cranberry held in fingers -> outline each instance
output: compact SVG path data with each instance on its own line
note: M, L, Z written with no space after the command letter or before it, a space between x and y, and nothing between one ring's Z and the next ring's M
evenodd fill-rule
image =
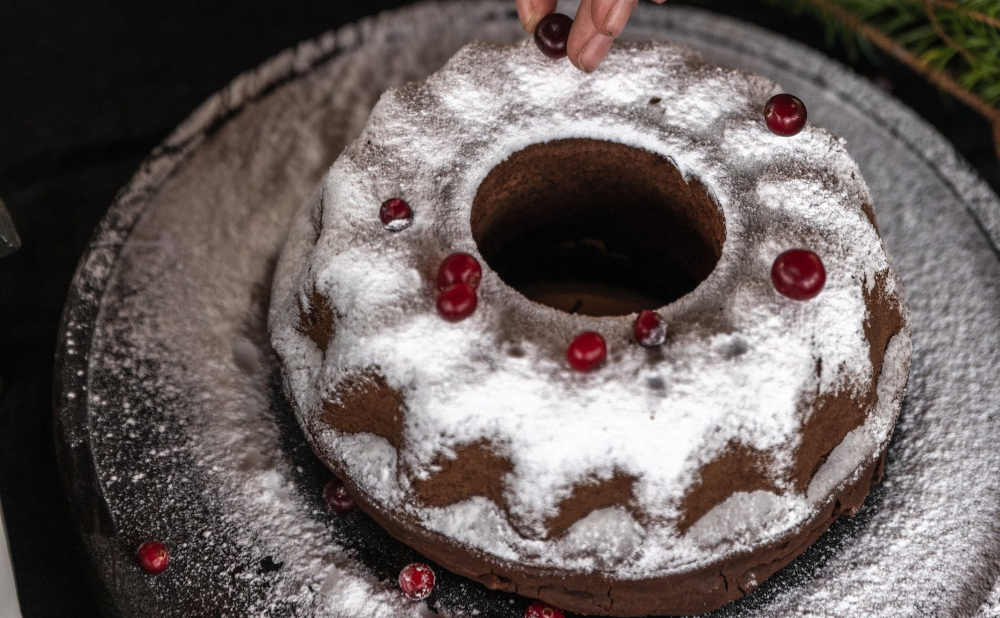
M394 232L403 230L410 226L413 214L411 208L407 202L398 198L392 198L384 202L379 209L379 214L380 220L385 228Z
M525 613L525 618L564 618L564 613L559 609L540 601L535 601L529 605Z
M478 302L475 289L465 283L457 283L440 292L437 301L437 309L440 315L446 320L452 322L460 321L468 317L475 311Z
M482 270L480 264L473 256L465 253L453 253L444 259L439 268L437 276L437 286L440 291L458 283L463 283L475 289L480 285Z
M340 479L334 477L329 480L324 488L323 493L324 500L330 511L339 515L343 515L348 513L355 509L356 505L353 499L349 494Z
M598 368L604 363L607 355L607 348L606 343L602 336L597 333L588 331L577 336L569 346L566 353L567 359L572 368L582 372L588 372Z
M770 98L765 107L765 117L768 128L776 135L788 137L798 134L804 127L807 121L807 111L803 102L795 96L788 94L780 94Z
M137 559L142 570L151 575L157 575L163 572L169 564L169 553L163 543L154 540L150 540L140 545L137 551Z
M428 597L434 589L435 583L435 576L433 571L428 565L421 563L413 563L404 567L400 572L398 579L399 585L405 596L410 599L416 601L422 600Z
M567 54L567 43L573 22L571 18L563 14L553 13L543 18L535 29L534 38L536 44L543 54L552 59L563 59Z
M803 249L791 249L778 256L772 266L771 275L772 281L776 290L783 295L794 300L805 301L816 297L824 287L826 280L826 273L821 259L814 252Z
M634 336L637 342L646 347L655 347L660 345L665 341L666 335L666 329L661 318L656 312L645 310L639 314L634 323Z

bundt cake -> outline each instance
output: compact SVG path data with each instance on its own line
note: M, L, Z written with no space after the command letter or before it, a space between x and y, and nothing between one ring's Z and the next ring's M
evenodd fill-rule
M841 514L854 514L879 475L907 380L912 345L900 285L877 229L869 191L841 140L810 124L796 134L765 114L765 105L781 90L765 78L709 64L673 43L618 44L593 75L546 58L526 42L513 45L471 44L428 80L385 92L360 137L342 153L292 227L277 272L269 325L290 401L316 454L338 475L359 505L388 531L441 566L479 582L583 614L626 616L705 613L745 594L801 553ZM769 114L795 112L795 100L784 99Z

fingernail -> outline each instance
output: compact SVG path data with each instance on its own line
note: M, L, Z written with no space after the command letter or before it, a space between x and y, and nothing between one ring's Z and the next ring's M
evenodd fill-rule
M610 49L614 39L611 37L597 34L587 43L579 58L580 67L585 71L589 73L597 69L600 64L606 56Z
M609 13L605 26L605 30L613 37L618 37L624 29L631 14L633 8L633 4L632 0L619 0Z

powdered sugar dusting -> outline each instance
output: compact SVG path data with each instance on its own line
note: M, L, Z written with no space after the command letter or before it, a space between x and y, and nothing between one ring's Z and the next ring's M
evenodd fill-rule
M384 455L370 462L371 438L328 430L319 437L332 457L386 510L406 509L430 528L492 555L530 565L592 571L613 560L621 577L649 577L720 558L716 544L705 544L697 528L685 537L676 530L681 501L702 467L734 441L768 453L775 463L775 481L787 478L803 421L803 393L863 393L872 374L862 294L880 275L896 286L881 241L862 210L872 200L842 142L812 126L793 140L772 135L762 123L762 105L778 88L765 79L701 63L690 51L668 44L618 45L595 75L585 75L566 63L551 63L527 42L511 47L477 44L467 47L427 81L385 93L361 137L343 153L300 218L321 218L321 230L290 237L292 248L278 276L296 278L298 289L276 297L270 320L274 347L285 360L290 394L308 421L351 375L375 368L406 399L405 447L387 475ZM524 146L566 137L586 137L620 142L666 155L686 177L699 179L721 205L729 234L718 266L697 291L659 311L673 334L657 364L629 340L631 319L572 316L533 303L506 286L478 254L470 232L471 203L480 184L493 167ZM578 551L579 544L547 538L546 523L577 486L618 473L638 479L632 490L647 521L629 555ZM485 441L512 463L504 497L509 508L497 518L495 504L480 500L447 508L423 509L411 493L409 478L429 478L436 462L462 446ZM441 258L454 250L478 255L485 268L476 314L459 324L444 324L432 309L431 273ZM777 296L769 281L770 264L781 251L805 245L823 257L829 277L819 300L802 304ZM827 499L832 486L805 499L783 482L783 516L746 530L749 548L800 527ZM307 306L314 288L327 298L337 316L335 333L321 362L315 351L300 359L304 338L297 326L299 306ZM589 376L574 375L565 365L561 351L583 329L601 332L612 349L607 367ZM413 226L403 234L386 234L373 218L373 207L399 192L417 211ZM853 451L852 470L863 466L887 441L905 384L885 394L890 421L869 427L868 451ZM736 357L719 354L717 337L739 335L744 351ZM610 520L597 518L588 524L595 536ZM512 342L524 352L511 357L502 350ZM468 526L469 519L493 522L488 526ZM703 323L710 312L724 325Z

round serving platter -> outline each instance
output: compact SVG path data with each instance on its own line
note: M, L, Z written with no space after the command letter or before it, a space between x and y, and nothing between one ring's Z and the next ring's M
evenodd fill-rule
M364 617L441 615L520 618L529 600L489 590L440 570L436 592L424 602L405 601L393 580L401 567L420 558L357 511L342 517L327 512L320 494L330 475L312 455L285 401L264 326L272 270L291 217L344 146L358 133L381 91L430 74L468 40L513 41L523 38L511 1L424 3L344 27L282 53L213 96L153 152L107 213L78 269L67 301L56 364L56 439L67 492L92 563L97 592L109 616L270 616ZM908 397L889 454L885 479L855 518L839 521L814 547L746 598L719 611L718 616L997 616L1000 611L1000 380L1000 202L935 131L879 89L808 48L731 19L688 8L641 6L626 32L628 39L672 39L696 48L713 61L767 75L808 102L811 121L845 137L874 194L880 227L902 277L912 313L915 349ZM155 578L136 567L135 547L153 537L171 549L171 566Z

